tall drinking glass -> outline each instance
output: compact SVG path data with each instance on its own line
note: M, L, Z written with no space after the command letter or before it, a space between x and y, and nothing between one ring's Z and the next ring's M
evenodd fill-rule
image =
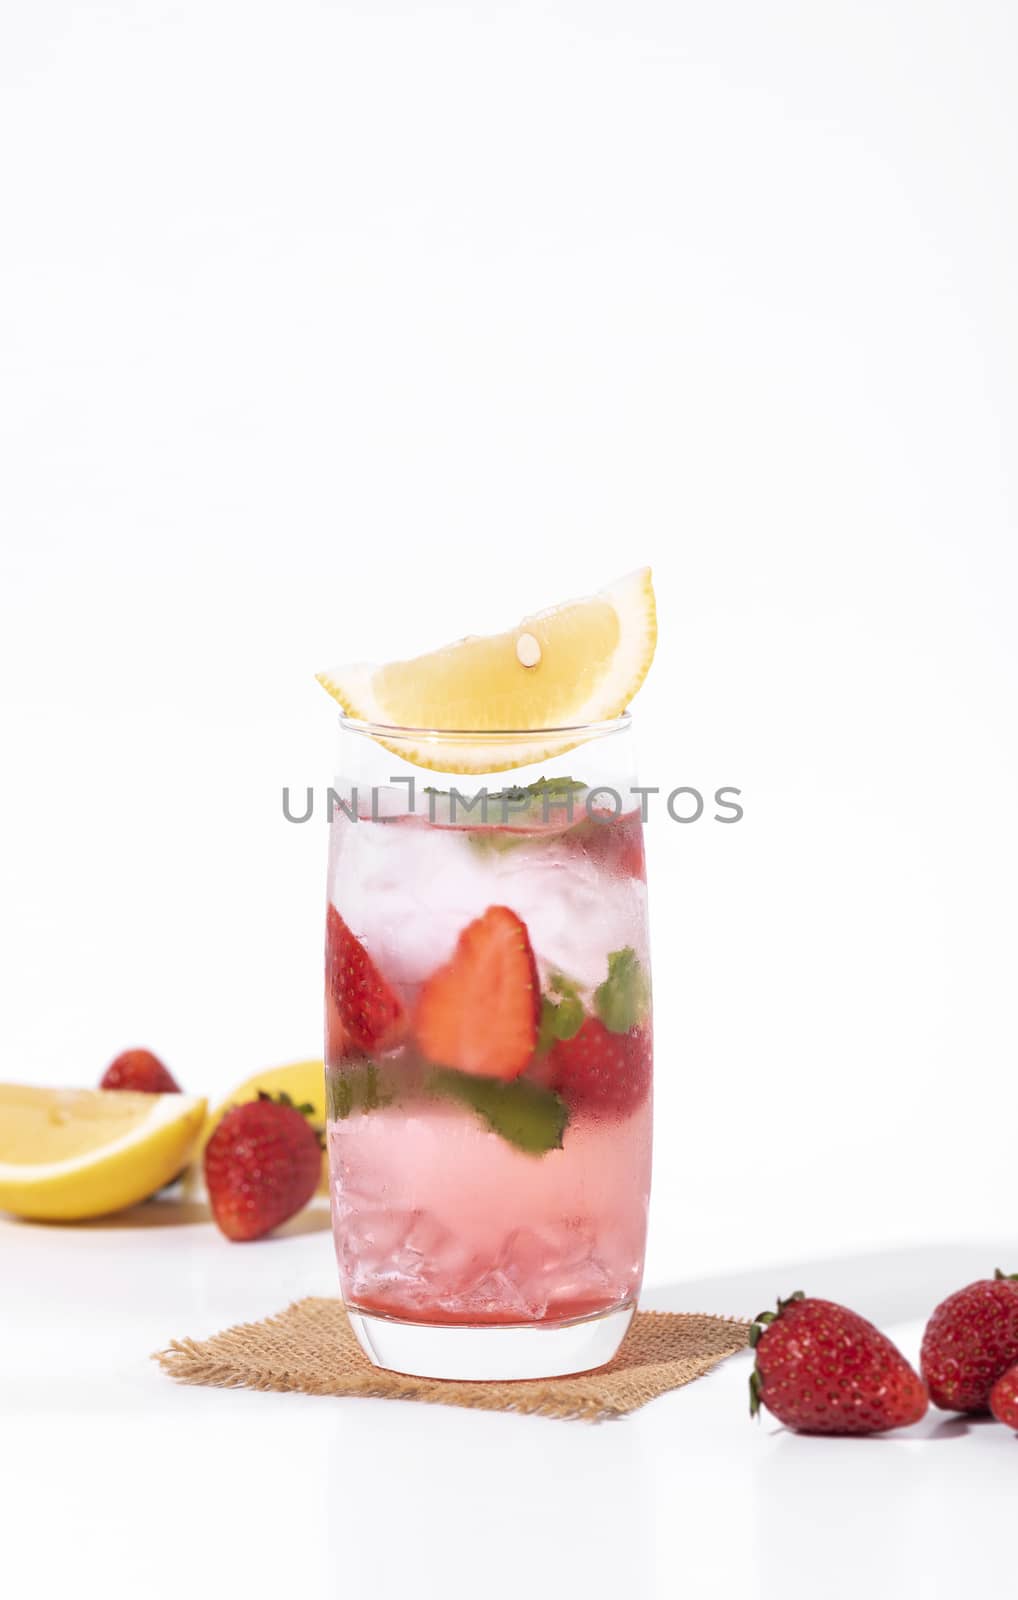
M590 1370L613 1357L633 1316L642 1276L650 1179L652 1038L645 859L628 715L606 723L569 729L477 734L386 728L342 718L339 774L332 789L326 949L326 1049L332 1218L343 1298L359 1342L375 1365L411 1374L457 1379L520 1379Z

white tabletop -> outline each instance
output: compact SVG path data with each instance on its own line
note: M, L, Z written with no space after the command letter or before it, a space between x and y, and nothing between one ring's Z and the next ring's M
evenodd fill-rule
M546 1595L724 1596L959 1595L1008 1571L1016 1440L997 1424L932 1414L916 1430L872 1440L809 1440L747 1416L748 1357L735 1357L710 1376L618 1422L594 1425L374 1400L339 1400L178 1386L148 1358L176 1335L197 1336L269 1313L306 1294L336 1291L326 1217L309 1211L277 1239L232 1247L204 1220L203 1210L160 1203L99 1225L59 1228L0 1221L4 1313L0 1330L0 1501L6 1512L4 1573L24 1576L21 1592L167 1596L214 1591L213 1570L228 1571L233 1595L513 1596ZM805 1272L812 1288L867 1304L914 1359L925 1309L942 1289L981 1274L999 1246L983 1243L823 1263L800 1263L719 1279L647 1287L645 1305L753 1314ZM42 1592L27 1581L45 1569Z

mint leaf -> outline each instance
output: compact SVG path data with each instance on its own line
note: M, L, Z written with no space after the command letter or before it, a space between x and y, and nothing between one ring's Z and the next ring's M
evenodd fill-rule
M476 814L484 826L468 835L471 845L483 853L489 851L501 853L526 845L541 845L557 835L531 832L535 824L551 824L553 810L567 810L562 827L575 825L572 804L573 795L586 791L587 786L582 782L568 777L549 779L542 778L527 786L512 786L485 795L483 804L470 811L471 818Z
M583 791L587 786L581 781L566 776L548 779L542 776L538 781L525 786L511 786L488 796L489 802L506 800L518 803L528 798L544 798L566 800L570 794Z
M571 1039L577 1034L584 1020L584 1007L577 985L563 974L558 972L550 974L549 985L553 992L560 997L555 1009L555 1038L562 1040Z
M504 789L487 793L487 804L506 802L520 803L529 798L542 798L546 796L550 799L566 800L569 795L585 790L587 786L584 782L566 776L548 779L543 777L527 786L508 786ZM451 798L453 791L428 785L423 788L422 793L439 798ZM457 791L459 805L463 805L464 799L462 791ZM467 801L473 798L467 795Z
M576 794L584 792L587 786L583 782L567 777L548 779L542 777L534 783L524 786L508 787L487 797L488 817L497 816L505 822L525 824L529 820L551 821L551 809L567 807L569 822L573 820L573 799Z
M422 791L429 797L429 813L434 820L438 813L437 802L448 802L441 813L452 821L497 824L524 827L539 820L548 824L553 809L567 809L569 823L573 822L573 798L587 789L585 782L567 777L547 779L543 777L534 783L524 786L509 786L497 791L477 790L467 794L457 789L454 812L452 790L442 790L429 786Z
M562 1000L556 1010L556 1022L555 1029L557 1038L564 1041L572 1039L579 1032L584 1020L584 1011L582 1003L578 997L572 995Z
M547 995L542 996L537 1047L538 1054L544 1053L558 1040L570 1040L579 1032L585 1017L584 1007L577 986L561 973L552 973L549 979L549 988L560 997L556 1002Z
M476 831L468 832L470 843L481 851L506 851L534 841L533 830L537 824L571 826L575 824L573 797L586 791L588 785L568 777L547 779L543 777L532 784L488 791L486 787L471 791L439 789L428 785L421 791L428 799L427 809L430 820L444 826L458 826ZM565 812L561 824L553 812ZM507 834L493 831L508 828L516 831Z
M561 1147L568 1116L566 1105L555 1093L521 1077L509 1082L469 1074L446 1068L436 1068L431 1075L428 1083L432 1091L440 1096L456 1100L480 1115L492 1130L521 1151L536 1155Z
M608 977L595 991L594 1000L597 1014L609 1032L624 1033L646 1019L650 1004L650 989L647 977L632 947L626 947L608 955Z
M391 1104L396 1096L387 1090L377 1065L369 1061L355 1060L338 1069L330 1069L326 1075L326 1100L329 1120L345 1120L355 1111L365 1112Z
M546 996L542 996L536 1051L541 1055L545 1054L551 1047L557 1038L556 1025L558 1006Z

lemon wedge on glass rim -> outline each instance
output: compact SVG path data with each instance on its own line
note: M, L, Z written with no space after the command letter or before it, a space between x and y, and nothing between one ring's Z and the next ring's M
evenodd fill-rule
M172 1179L187 1161L205 1119L205 1099L176 1093L155 1095L116 1090L52 1089L0 1083L0 1208L25 1218L58 1221L80 1220L119 1211L146 1199Z
M637 693L651 665L657 638L656 608L650 568L641 568L593 595L524 617L516 627L495 635L466 638L417 658L380 665L340 666L317 674L318 680L349 716L365 723L378 742L416 765L446 772L490 772L548 759L577 746L579 729L618 717ZM403 729L431 730L427 739L391 744L384 735ZM535 741L508 747L496 737L504 731L534 731Z

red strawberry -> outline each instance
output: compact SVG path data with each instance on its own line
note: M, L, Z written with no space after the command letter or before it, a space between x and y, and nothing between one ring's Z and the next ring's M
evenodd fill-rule
M642 823L639 811L634 811L610 820L610 813L597 813L579 823L562 836L562 842L569 848L580 852L613 876L646 879L646 870Z
M525 924L506 906L492 906L462 931L450 962L434 972L421 989L415 1019L415 1036L423 1052L433 1062L469 1073L506 1080L516 1078L529 1063L537 1042L540 1001L536 964Z
M371 958L331 903L327 917L326 962L327 1007L331 1050L338 1044L343 1053L378 1053L391 1050L401 1043L406 1033L407 1021L403 1004L379 972Z
M649 1026L636 1024L625 1032L611 1032L599 1018L587 1017L573 1038L556 1041L549 1054L548 1081L570 1106L610 1115L627 1116L644 1101L649 1093L652 1074L652 1040Z
M127 1090L149 1093L181 1093L180 1087L161 1060L148 1050L139 1048L123 1052L114 1059L101 1078L100 1087L109 1090Z
M923 1382L890 1340L869 1321L842 1306L820 1299L807 1299L800 1292L779 1303L777 1313L761 1313L751 1329L750 1342L756 1349L756 1367L750 1379L751 1413L756 1415L762 1403L783 1425L801 1432L824 1434L869 1434L914 1424L925 1415L929 1402Z
M1018 1431L1018 1365L1012 1367L994 1384L990 1397L990 1409L994 1417L1006 1426Z
M942 1409L963 1412L984 1412L989 1408L991 1390L998 1379L1018 1360L1018 1278L1006 1276L998 1270L994 1279L981 1280L953 1294L934 1310L923 1337L920 1366L934 1404Z
M315 1192L321 1172L321 1150L316 1132L298 1109L262 1094L258 1099L230 1108L220 1121L206 1147L204 1159L205 1180L214 1217L221 1231L231 1240L246 1241L261 1237L302 1209Z

